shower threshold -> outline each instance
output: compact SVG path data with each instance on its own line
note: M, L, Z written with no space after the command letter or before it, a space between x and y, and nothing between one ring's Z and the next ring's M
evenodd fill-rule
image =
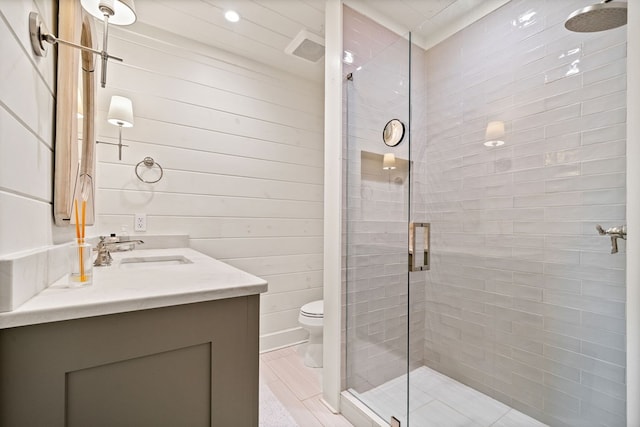
M412 426L442 426L505 427L512 426L545 427L548 426L476 390L425 366L422 366L410 372L410 421ZM359 393L351 388L347 391L379 415L383 420L390 420L392 415L400 420L403 427L407 426L406 413L407 392L406 375L402 375L365 392Z

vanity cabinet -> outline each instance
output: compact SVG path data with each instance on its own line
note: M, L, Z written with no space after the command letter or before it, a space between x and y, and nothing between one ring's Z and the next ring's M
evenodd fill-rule
M258 426L258 351L259 294L225 299L10 328L0 330L0 427L44 426L51 427L181 426Z

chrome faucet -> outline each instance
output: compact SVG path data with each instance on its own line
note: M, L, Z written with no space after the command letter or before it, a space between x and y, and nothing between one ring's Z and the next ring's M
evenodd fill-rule
M133 249L136 244L141 244L145 243L141 240L131 240L111 242L106 242L106 236L100 236L100 239L95 249L98 253L95 261L94 262L94 266L98 267L101 266L108 266L112 264L113 259L110 253L111 250L113 250L121 245L129 245L129 250Z
M626 241L627 235L626 225L616 227L612 227L605 230L599 225L596 225L596 229L600 235L607 235L611 237L611 246L612 244L611 254L617 253L618 251L617 239L621 238Z

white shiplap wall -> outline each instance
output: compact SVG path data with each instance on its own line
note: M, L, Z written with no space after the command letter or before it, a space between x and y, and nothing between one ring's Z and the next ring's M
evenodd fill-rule
M117 128L106 123L106 114L111 95L119 94L131 98L134 106L135 126L124 130L125 147L122 161L118 161L116 146L98 145L97 197L100 233L119 232L124 224L132 234L134 213L147 213L148 234L187 233L193 248L268 280L270 289L261 299L261 346L263 350L296 342L307 338L296 322L300 305L322 297L323 93L322 83L308 81L230 53L199 44L139 23L131 27L110 31L110 52L125 59L123 64L109 63L107 88L99 90L97 126L99 140L117 142ZM164 178L156 184L144 184L137 180L133 167L146 156L152 156L165 170Z
M48 28L54 28L57 15L56 2L48 0L24 1L10 0L0 2L0 77L0 168L0 256L47 246L55 242L68 240L73 236L64 228L54 227L52 220L53 138L55 102L55 73L53 52L43 59L33 55L29 39L28 22L29 11L38 11Z

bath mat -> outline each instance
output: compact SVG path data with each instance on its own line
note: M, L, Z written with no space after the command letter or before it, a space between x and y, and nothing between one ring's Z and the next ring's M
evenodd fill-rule
M299 427L299 426L277 398L273 394L269 387L261 381L259 388L259 427Z

